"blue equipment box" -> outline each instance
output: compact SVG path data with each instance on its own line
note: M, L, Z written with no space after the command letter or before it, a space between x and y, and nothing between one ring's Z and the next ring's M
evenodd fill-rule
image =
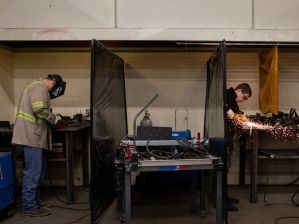
M14 184L13 163L12 156L11 152L0 152L0 210L1 210L12 207L14 203L15 198L14 197Z
M191 137L190 131L172 131L172 140L183 139L190 139Z

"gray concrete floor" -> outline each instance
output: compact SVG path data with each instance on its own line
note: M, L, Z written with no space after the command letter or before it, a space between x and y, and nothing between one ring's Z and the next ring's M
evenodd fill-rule
M74 223L85 224L91 223L91 221L88 198L89 194L88 189L84 188L75 188L75 204L71 205L67 205L61 202L54 196L54 191L50 188L46 188L42 190L43 194L43 200L49 200L53 201L54 205L51 209L52 213L51 215L42 217L33 217L35 218L27 217L22 217L20 209L21 204L20 199L20 192L17 193L17 209L13 217L1 220L0 219L1 224L70 224ZM66 193L65 188L55 188L55 191L59 199L66 200ZM61 207L65 207L68 209L59 208ZM81 217L83 220L78 221ZM69 210L71 209L77 209L75 210Z
M208 201L206 205L206 218L200 218L198 210L195 214L190 212L190 193L188 189L182 189L181 187L177 189L159 191L155 190L144 190L133 189L132 202L132 224L211 224L215 224L215 211ZM299 207L292 206L290 201L292 193L299 190L299 186L294 187L259 187L258 203L249 203L249 187L230 187L230 195L239 199L240 203L238 204L239 212L229 212L229 224L275 224L275 219L286 216L299 216ZM90 211L74 211L53 207L51 215L41 218L24 218L20 215L20 211L16 211L15 215L11 218L2 220L3 224L59 224L69 224L74 223L85 224L90 223ZM100 224L120 224L120 214L117 210L117 201L114 201L110 207L106 210L100 219ZM76 202L86 202L88 199L88 190L81 188L76 188ZM53 200L55 205L66 206L56 200L51 191L46 190L45 197L47 199ZM288 219L277 222L280 224L299 224L299 219ZM71 206L66 207L87 209L88 204L76 204ZM59 190L59 197L65 197L65 190ZM266 197L266 202L274 205L266 205L263 200L265 191L267 192ZM299 203L299 195L297 195L294 200ZM87 216L79 221L79 217Z

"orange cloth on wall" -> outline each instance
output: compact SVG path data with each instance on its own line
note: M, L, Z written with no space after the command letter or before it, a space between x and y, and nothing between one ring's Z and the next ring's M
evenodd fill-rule
M273 49L259 53L259 66L260 80L259 85L260 89L259 100L259 107L261 112L265 114L269 113L278 114L278 49L276 45Z

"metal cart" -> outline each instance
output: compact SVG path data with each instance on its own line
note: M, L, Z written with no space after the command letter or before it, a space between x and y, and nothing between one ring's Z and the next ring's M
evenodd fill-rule
M160 160L142 159L138 158L138 153L135 149L139 147L152 146L173 146L181 144L175 140L162 140L144 141L138 140L134 141L130 140L126 140L121 143L121 148L115 164L116 164L120 179L123 179L123 187L120 183L118 188L123 188L122 197L122 223L131 224L131 171L146 172L151 171L155 172L162 171L174 171L197 170L215 170L217 174L216 176L217 182L216 192L217 196L216 209L216 224L223 224L222 201L222 170L223 164L221 158L216 157L209 155L204 158L196 159L166 159ZM200 196L200 201L204 200L204 194L202 190ZM201 211L204 211L203 205L201 202Z

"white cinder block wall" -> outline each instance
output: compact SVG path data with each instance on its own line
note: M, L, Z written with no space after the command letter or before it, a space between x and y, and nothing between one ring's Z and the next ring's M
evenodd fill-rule
M84 52L63 52L65 53L57 52L18 52L14 54L14 64L13 68L14 86L14 96L15 108L25 87L32 81L41 78L45 78L48 74L53 73L61 74L63 78L67 83L66 90L64 95L52 101L53 113L60 113L66 116L70 116L80 112L84 114L86 109L89 109L90 91L90 53Z
M171 126L173 129L182 130L190 129L193 135L203 131L203 125L206 88L206 69L205 64L211 53L177 52L157 52L153 53L123 53L119 55L126 61L126 85L127 95L128 117L128 123L129 133L132 134L133 118L150 99L158 93L159 96L148 109L151 114L151 120L155 126ZM139 117L138 124L142 118L144 113Z
M210 1L202 0L188 0L184 1L178 0L98 0L48 1L41 1L29 0L25 1L13 0L0 0L1 9L0 14L0 40L90 40L94 38L101 40L183 40L204 41L208 40L217 41L224 39L231 41L291 41L295 42L299 40L298 19L298 3L294 0L241 0L214 0Z
M6 120L12 122L14 121L14 98L13 71L13 55L10 51L6 50L0 49L0 102L2 106L1 105L0 116L0 120Z

